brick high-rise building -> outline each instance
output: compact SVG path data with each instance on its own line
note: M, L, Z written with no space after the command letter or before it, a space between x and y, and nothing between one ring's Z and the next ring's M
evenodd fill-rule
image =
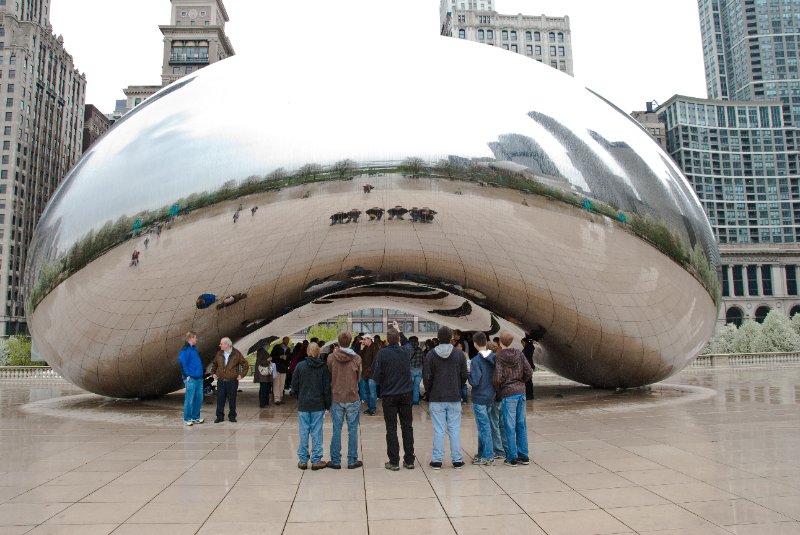
M49 19L49 0L0 1L0 62L2 97L0 101L0 115L3 119L0 164L0 336L26 332L25 315L21 285L27 250L35 227L46 204L59 184L82 153L82 137L86 79L74 66L72 56L66 52L62 38L53 34Z
M84 119L83 140L82 151L84 152L111 127L113 123L109 118L93 105L85 104Z

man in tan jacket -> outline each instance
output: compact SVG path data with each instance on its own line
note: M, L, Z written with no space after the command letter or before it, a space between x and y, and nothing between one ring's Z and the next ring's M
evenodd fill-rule
M224 412L226 397L229 401L229 422L236 422L236 399L239 382L249 372L249 364L241 353L233 347L231 340L226 337L220 340L220 348L211 364L210 372L217 381L217 406L215 423L224 422Z
M332 402L330 409L333 430L330 448L330 460L327 465L330 469L341 469L341 434L345 417L347 421L348 433L348 469L354 469L362 466L362 461L358 460L358 432L360 408L359 390L358 386L362 363L361 357L350 348L352 336L348 331L338 334L338 341L339 347L327 358L327 364L331 377Z

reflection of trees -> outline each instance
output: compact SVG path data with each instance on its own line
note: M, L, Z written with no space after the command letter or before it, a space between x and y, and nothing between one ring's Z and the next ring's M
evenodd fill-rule
M228 180L216 190L193 193L158 209L141 212L132 216L124 215L113 221L109 220L99 229L90 231L75 242L67 251L44 263L34 275L35 281L28 299L28 310L32 312L45 296L66 279L111 249L136 236L140 229L148 229L160 223L166 223L177 215L184 215L199 209L244 196L278 190L285 187L335 180L348 180L357 173L404 173L471 182L484 186L509 188L528 194L537 195L611 218L628 231L644 239L691 272L700 280L716 301L719 297L719 283L715 271L702 248L696 246L690 251L682 238L672 231L664 221L634 213L622 213L618 207L593 199L586 203L586 197L539 182L532 172L503 169L488 159L469 160L462 158L452 157L432 165L421 158L407 158L399 167L368 168L359 166L351 160L343 160L326 169L317 164L305 164L292 175L280 168L264 176L252 175L240 183L235 180ZM53 251L53 246L41 249L43 255L47 249ZM176 214L173 206L180 207ZM134 228L135 221L141 222Z

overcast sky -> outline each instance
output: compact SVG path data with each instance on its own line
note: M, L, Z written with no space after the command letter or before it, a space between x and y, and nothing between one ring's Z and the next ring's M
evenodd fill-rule
M664 102L674 94L706 97L697 6L697 0L496 0L497 11L507 14L570 16L575 78L627 112L644 109L646 101ZM63 35L67 52L72 53L76 66L87 76L87 104L93 104L104 112L112 111L116 99L125 98L121 88L131 85L160 85L163 38L158 26L170 24L170 0L139 0L135 3L104 0L51 0L51 20L54 33ZM230 19L226 31L237 53L253 53L262 58L285 50L299 40L306 40L306 46L325 46L317 37L334 28L349 26L360 31L366 28L378 29L384 35L389 35L393 26L402 28L398 38L408 37L410 47L416 42L407 25L417 25L417 32L437 32L439 0L301 0L224 0ZM376 48L376 69L385 74L391 66L380 65L379 42L364 38L364 45Z

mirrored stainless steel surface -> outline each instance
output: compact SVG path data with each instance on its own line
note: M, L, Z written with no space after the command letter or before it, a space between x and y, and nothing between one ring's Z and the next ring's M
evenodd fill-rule
M386 42L383 60L386 76L366 75L375 67L365 52L333 39L314 55L297 55L286 49L264 68L261 57L236 56L204 69L167 88L128 115L83 157L51 201L36 232L27 268L29 322L38 349L47 361L80 387L109 396L156 396L180 387L176 355L187 329L199 330L201 354L208 360L220 337L283 335L307 325L281 323L281 332L268 332L272 322L316 301L315 315L323 316L325 303L357 288L371 291L377 303L392 283L442 291L485 312L473 327L490 330L490 315L541 335L542 364L572 379L599 386L635 386L657 381L681 369L701 348L712 332L716 313L712 278L719 257L708 220L691 188L674 163L636 122L564 74L522 56L456 39L430 37L422 53L408 50L399 42ZM196 308L201 294L216 296L208 308ZM447 324L447 317L429 311L429 318Z

